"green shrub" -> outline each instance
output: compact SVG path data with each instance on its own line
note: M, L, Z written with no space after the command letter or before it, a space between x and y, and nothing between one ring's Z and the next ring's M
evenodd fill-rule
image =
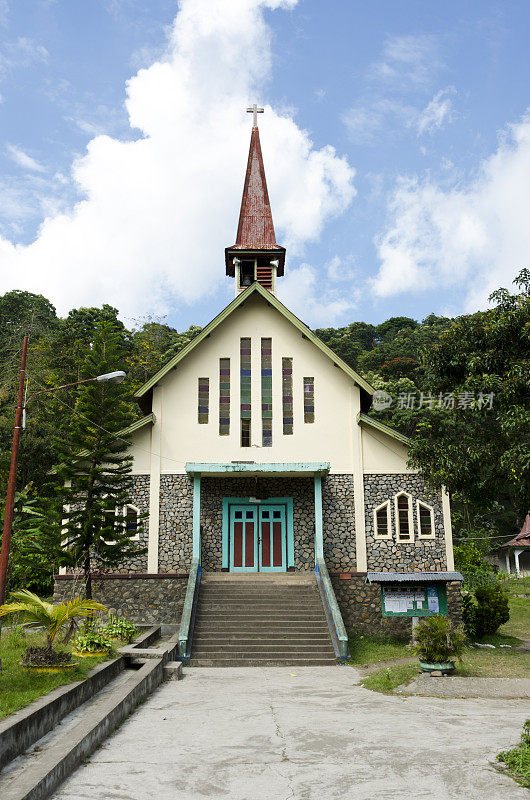
M462 617L465 633L470 638L476 638L476 603L474 597L471 593L464 591L462 594Z
M479 638L487 634L494 634L500 626L509 620L509 610L508 597L500 586L483 585L476 588L474 593L476 601L476 607L474 613L474 621L475 635Z
M108 637L112 639L117 639L125 641L129 643L134 639L137 633L136 626L125 618L109 616L108 622L103 628L103 630Z
M76 650L80 652L94 652L104 650L110 651L113 645L111 640L103 630L93 627L89 627L77 635L73 641L73 645Z
M440 663L460 659L464 648L465 636L462 630L454 626L450 620L443 616L435 615L420 620L414 632L414 639L413 650L419 657L421 661L431 663Z

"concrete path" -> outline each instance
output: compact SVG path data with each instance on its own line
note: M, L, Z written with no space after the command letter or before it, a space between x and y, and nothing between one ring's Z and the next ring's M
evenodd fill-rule
M530 678L504 678L447 676L441 677L419 676L408 684L398 687L395 691L402 694L423 696L457 698L481 698L530 699Z
M530 703L519 700L448 699L386 696L370 692L357 685L358 673L349 667L186 669L184 680L163 685L53 796L58 800L189 800L197 798L229 798L233 800L334 800L338 798L405 800L418 796L427 800L528 800L529 794L508 777L496 771L492 764L498 751L514 745L520 738L523 723L530 715Z

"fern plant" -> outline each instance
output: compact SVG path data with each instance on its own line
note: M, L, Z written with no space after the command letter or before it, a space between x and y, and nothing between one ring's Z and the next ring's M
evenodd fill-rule
M135 637L137 633L135 625L124 617L119 617L109 616L108 622L103 629L106 634L112 639L118 639L130 643Z
M75 650L81 653L87 652L110 651L112 648L112 641L102 628L88 627L76 636L73 643Z
M464 649L465 635L461 629L457 627L447 618L439 615L435 615L420 620L415 630L413 647L413 651L419 656L420 661L431 663L443 663L461 659Z

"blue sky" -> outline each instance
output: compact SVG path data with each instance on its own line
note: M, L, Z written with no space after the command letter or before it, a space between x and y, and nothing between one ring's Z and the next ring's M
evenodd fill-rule
M359 319L375 323L402 313L420 319L431 312L455 315L484 306L493 288L509 285L529 254L530 156L528 2L347 1L285 0L153 0L0 0L0 291L18 287L45 294L63 314L72 306L114 303L128 323L146 316L163 317L180 330L192 323L204 324L232 297L233 287L224 275L223 250L234 238L250 129L244 107L255 99L268 108L259 124L278 239L288 247L288 263L279 296L312 326L340 325Z

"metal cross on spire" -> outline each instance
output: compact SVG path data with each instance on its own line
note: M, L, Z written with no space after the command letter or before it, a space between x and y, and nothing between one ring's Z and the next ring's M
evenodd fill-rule
M257 127L257 114L260 113L264 113L264 108L260 108L254 103L252 107L246 109L247 113L253 113L253 127Z

